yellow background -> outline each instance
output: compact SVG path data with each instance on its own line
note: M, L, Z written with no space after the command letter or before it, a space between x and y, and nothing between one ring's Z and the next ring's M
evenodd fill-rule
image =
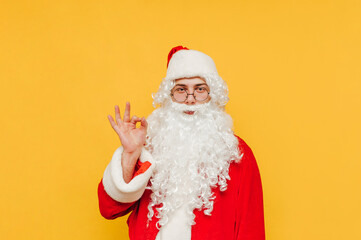
M128 239L125 219L105 220L99 214L96 189L104 170L120 142L109 124L106 116L113 113L114 104L119 104L123 110L126 99L132 103L132 113L146 117L153 111L151 94L157 90L161 80L165 75L167 53L173 46L182 45L205 52L215 60L220 74L229 84L231 100L226 109L234 118L235 132L251 146L258 162L263 181L266 231L267 240L324 240L361 239L361 186L360 167L361 126L361 2L356 0L318 1L285 0L201 1L139 1L0 1L0 77L1 81L0 156L1 162L0 239L103 239Z

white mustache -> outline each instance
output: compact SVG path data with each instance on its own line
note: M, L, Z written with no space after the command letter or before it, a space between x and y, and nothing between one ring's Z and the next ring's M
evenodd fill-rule
M192 105L182 104L174 102L172 102L171 105L172 108L177 111L181 112L185 112L189 111L194 112L202 112L206 110L209 107L210 103L211 102L196 105Z

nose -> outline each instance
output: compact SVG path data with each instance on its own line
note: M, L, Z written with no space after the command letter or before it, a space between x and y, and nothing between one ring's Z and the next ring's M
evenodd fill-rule
M185 102L187 105L194 105L196 102L194 95L194 91L193 93L187 95L187 98Z

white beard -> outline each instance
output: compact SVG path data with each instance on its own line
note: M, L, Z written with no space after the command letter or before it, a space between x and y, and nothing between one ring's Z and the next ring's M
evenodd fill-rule
M157 225L164 226L168 221L170 214L183 204L187 204L187 218L190 225L195 224L193 209L204 210L205 215L211 215L214 197L212 193L212 188L219 186L221 191L227 190L228 171L231 161L239 159L238 142L232 131L232 120L230 116L211 102L192 106L171 102L169 102L162 107L155 110L148 118L147 148L151 152L154 159L155 170L151 179L150 189L152 190L151 201L148 207L149 211L148 216L149 221L154 214L153 207L157 206L158 213L156 217L160 219ZM184 114L184 111L194 111L193 115Z

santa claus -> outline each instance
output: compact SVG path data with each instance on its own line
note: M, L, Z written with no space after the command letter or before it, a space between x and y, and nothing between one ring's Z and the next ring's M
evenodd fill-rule
M167 73L161 84L158 92L153 96L156 109L147 119L130 115L130 103L126 104L123 119L120 115L119 107L115 105L115 120L109 115L110 124L118 135L122 146L117 149L106 169L98 188L99 206L102 216L108 219L113 219L130 213L128 220L130 240L171 240L204 239L265 240L264 229L263 202L260 174L252 151L242 139L234 135L232 128L232 119L223 109L228 100L228 90L226 84L218 74L214 61L204 53L179 46L172 49L168 56ZM139 121L141 126L136 126Z

